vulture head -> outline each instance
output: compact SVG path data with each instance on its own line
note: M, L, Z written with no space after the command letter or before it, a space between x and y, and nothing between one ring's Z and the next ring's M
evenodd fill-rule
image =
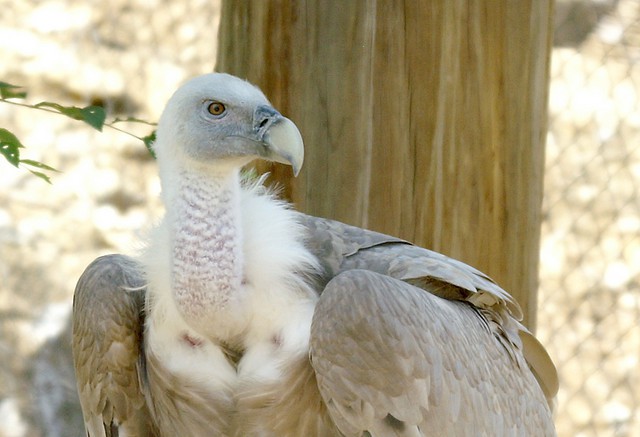
M212 166L238 168L256 158L289 164L297 176L302 165L304 153L302 137L294 124L272 107L268 100L258 88L234 76L220 73L213 73L197 77L189 81L177 90L170 99L159 121L157 132L157 140L154 146L161 168L169 163L180 168L207 167Z

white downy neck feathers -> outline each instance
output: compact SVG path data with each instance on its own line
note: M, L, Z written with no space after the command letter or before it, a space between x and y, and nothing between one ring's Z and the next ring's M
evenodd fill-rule
M172 97L159 123L156 144L166 215L152 237L143 259L148 280L147 338L149 350L175 374L204 381L214 387L231 385L242 373L259 374L268 379L277 378L280 361L308 355L309 330L317 296L303 280L304 274L318 268L315 258L303 246L303 227L296 222L296 213L275 198L259 183L243 184L239 173L242 166L261 154L290 153L297 166L302 162L298 131L292 123L271 108L260 91L231 76L215 75L213 90L200 91L197 84L212 81L198 79ZM228 114L224 117L215 117L207 113L207 103L219 100L215 94L220 88ZM244 355L235 371L220 350L228 346ZM235 86L243 89L241 93L228 90ZM265 137L263 125L272 136ZM294 133L293 144L287 141Z

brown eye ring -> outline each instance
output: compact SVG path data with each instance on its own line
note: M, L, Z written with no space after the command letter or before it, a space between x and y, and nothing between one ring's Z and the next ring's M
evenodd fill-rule
M223 114L226 110L226 108L224 104L220 102L214 101L215 102L211 102L208 106L207 109L209 113L215 116L219 116Z

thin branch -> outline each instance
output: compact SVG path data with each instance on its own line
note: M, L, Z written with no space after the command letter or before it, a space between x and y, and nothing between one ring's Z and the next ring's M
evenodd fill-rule
M110 128L120 132L126 134L139 140L143 142L144 142L144 139L128 131L121 129L120 128L115 126L111 123L104 123L104 126L106 126Z
M12 101L2 98L0 98L0 102L1 101L5 103L17 106L25 107L26 108L35 109L39 110L56 114L60 114L60 112L46 107L40 107L23 103L16 102Z
M143 142L143 144L145 139L130 132L115 126L114 123L127 122L134 122L153 126L156 124L151 122L147 122L143 120L131 119L132 120L124 119L116 119L109 123L105 122L103 125L120 132L126 134ZM17 102L11 101L4 98L0 98L0 101L9 104L22 107L39 110L60 115L60 112L46 107L36 106L28 104Z

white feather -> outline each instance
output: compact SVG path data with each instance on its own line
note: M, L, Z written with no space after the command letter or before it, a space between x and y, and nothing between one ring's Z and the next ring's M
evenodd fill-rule
M257 381L272 381L278 379L284 362L307 354L311 320L317 296L301 279L300 275L318 268L315 258L302 245L303 229L286 203L277 200L258 183L241 189L238 214L242 245L241 249L244 283L233 311L226 307L219 322L211 320L211 326L219 326L219 330L212 333L197 329L192 321L185 319L176 305L175 296L171 286L171 259L173 235L168 219L164 220L152 236L150 244L143 258L148 277L150 314L147 328L149 348L168 369L175 374L210 386L212 390L237 385L239 378ZM229 364L217 342L237 341L238 335L245 351L237 371ZM185 335L202 343L197 347L191 347L184 339ZM230 331L234 319L244 322ZM211 265L210 269L217 269L218 265Z
M237 129L252 123L254 109L270 103L260 90L233 76L218 74L194 78L173 95L161 118L154 147L157 154L166 216L152 236L142 259L148 279L147 348L175 375L200 382L214 389L233 386L241 379L272 380L279 378L284 362L307 355L311 320L317 298L300 277L317 268L315 259L303 246L302 229L286 204L275 199L262 185L262 179L252 183L242 183L238 170L253 157L233 154L233 150L220 149L220 160L194 159L203 150L217 150L220 134L232 139ZM224 118L216 119L206 112L207 101L223 101L229 110ZM236 370L224 355L222 345L242 351L243 357Z

